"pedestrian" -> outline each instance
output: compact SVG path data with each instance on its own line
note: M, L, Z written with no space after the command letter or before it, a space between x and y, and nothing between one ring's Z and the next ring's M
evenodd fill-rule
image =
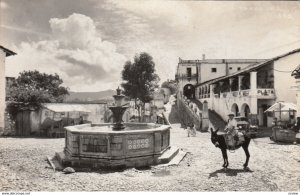
M83 116L80 116L79 120L79 124L84 124Z
M190 123L187 127L187 129L188 137L193 136L191 137L196 137L196 130L193 123Z
M295 124L294 125L293 129L295 132L299 132L300 128L300 117L297 117L296 121L297 120Z

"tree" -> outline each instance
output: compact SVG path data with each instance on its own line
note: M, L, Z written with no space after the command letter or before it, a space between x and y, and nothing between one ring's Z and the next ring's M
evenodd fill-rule
M159 76L155 73L155 63L153 62L153 58L148 54L144 52L139 55L134 56L134 62L128 61L125 63L124 68L122 72L122 79L125 81L121 84L124 90L124 94L130 97L130 98L137 99L137 98L143 102L144 103L148 102L152 100L152 96L154 91L154 89L158 87Z
M33 108L39 107L42 103L59 102L63 102L65 95L68 95L68 88L61 86L63 82L61 78L56 74L49 74L41 73L35 70L36 71L25 71L21 73L17 79L13 82L11 86L8 90L8 101L10 101L12 106L19 107L17 108L24 107L35 107Z
M144 103L149 102L153 99L153 95L154 89L158 87L159 77L155 72L155 64L152 57L147 53L144 52L139 55L134 56L134 62L128 61L125 63L124 68L122 72L122 79L125 81L120 85L123 87L125 95L135 100L135 102L138 108L139 120L140 122L140 108L143 107ZM141 104L137 104L137 100L141 100Z
M172 81L167 81L163 82L161 86L162 88L166 88L170 89L171 93L171 94L175 94L177 91L177 86L176 81L174 81L170 80Z

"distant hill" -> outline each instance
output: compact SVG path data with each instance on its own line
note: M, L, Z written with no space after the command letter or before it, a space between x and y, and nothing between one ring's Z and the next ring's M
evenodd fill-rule
M114 90L104 90L106 91L94 92L69 92L69 94L66 98L65 102L87 102L100 103L114 100L112 96L116 94L116 91Z

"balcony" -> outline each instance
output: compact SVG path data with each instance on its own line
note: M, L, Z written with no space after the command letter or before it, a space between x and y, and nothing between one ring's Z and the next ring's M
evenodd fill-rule
M193 75L187 74L189 75L185 74L176 74L175 76L175 80L179 81L182 80L180 81L185 80L189 80L187 81L195 80L196 82L197 78L197 74L191 74Z
M220 97L218 94L214 94L214 97L217 98L221 97L222 98L239 97L249 97L251 93L250 94L251 90L249 89L245 90L237 91L227 92L220 93ZM275 89L267 88L269 89L257 89L255 94L258 100L259 99L274 99L276 98L275 93Z

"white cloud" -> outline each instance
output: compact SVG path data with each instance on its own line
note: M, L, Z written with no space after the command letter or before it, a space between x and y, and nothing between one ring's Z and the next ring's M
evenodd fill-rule
M8 4L6 2L2 1L0 1L0 8L3 9L7 9L8 8Z
M53 73L57 73L63 78L65 85L76 91L98 91L116 87L120 81L120 73L126 60L124 56L116 51L116 47L112 42L101 40L100 34L96 29L94 21L89 17L79 14L73 14L68 17L63 19L54 18L50 20L50 25L53 35L50 39L36 42L24 42L19 46L13 49L19 54L7 59L7 75L17 76L18 73L23 70L31 70L36 69L42 72Z
M113 4L111 5L117 7L115 8L123 9L127 10L140 16L145 16L149 19L162 19L167 23L169 23L169 25L176 26L181 25L186 26L192 23L192 9L185 3L183 3L179 1L167 1L155 0L143 1L143 3L138 2L140 1L132 0L121 0L123 1L115 0L110 0L109 2Z

